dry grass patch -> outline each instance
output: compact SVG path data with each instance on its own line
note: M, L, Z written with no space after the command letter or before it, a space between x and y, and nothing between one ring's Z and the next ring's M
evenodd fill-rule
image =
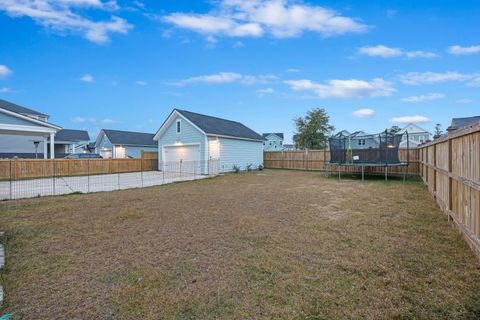
M438 210L425 188L419 182L373 181L363 183L359 181L328 179L319 173L267 170L198 181L143 189L25 200L0 203L0 224L7 234L7 267L3 275L7 296L5 311L13 311L18 319L51 318L88 319L199 319L249 319L320 319L343 318L399 319L422 318L428 319L475 318L480 317L480 273L477 260L456 231L447 225L445 216Z

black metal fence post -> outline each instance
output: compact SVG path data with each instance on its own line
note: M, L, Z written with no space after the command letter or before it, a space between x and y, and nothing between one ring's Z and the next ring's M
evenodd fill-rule
M90 193L90 161L92 160L88 159L87 160L87 193Z
M52 159L53 163L53 195L56 195L56 163L55 159Z
M13 198L12 189L12 178L13 180L12 173L12 161L10 158L10 185L9 187L10 191L9 189L10 193L10 200L14 199Z

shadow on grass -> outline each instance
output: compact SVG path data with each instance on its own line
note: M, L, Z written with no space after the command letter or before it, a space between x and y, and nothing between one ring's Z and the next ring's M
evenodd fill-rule
M382 174L369 174L365 173L364 180L371 182L396 182L403 183L403 176L393 175L389 175L387 181L385 181L385 176ZM340 180L345 180L362 181L362 177L361 173L341 172L341 176ZM414 183L418 183L422 181L420 177L416 175L409 175L405 177L405 182ZM339 180L338 172L334 173L330 173L325 176L329 179Z

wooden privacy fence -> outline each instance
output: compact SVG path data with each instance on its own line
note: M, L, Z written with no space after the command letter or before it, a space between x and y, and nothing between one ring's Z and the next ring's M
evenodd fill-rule
M40 159L42 160L22 159L0 160L0 180L14 180L60 176L75 176L86 175L109 174L134 172L149 171L153 171L158 169L158 159L153 158L127 159Z
M420 147L420 156L421 162L420 175L442 210L446 212L462 232L472 248L480 255L480 124L467 128Z
M361 168L354 166L342 166L339 168L335 166L327 166L324 164L330 160L330 154L328 150L304 150L300 151L282 151L264 152L264 162L265 168L306 170L333 171L340 170L344 172L360 172ZM407 173L417 175L419 174L419 149L399 149L399 156L401 161L405 161L409 158L410 163L408 168L402 167L389 167L388 170L389 174L403 174L407 169ZM372 173L384 173L384 167L365 167L365 172Z

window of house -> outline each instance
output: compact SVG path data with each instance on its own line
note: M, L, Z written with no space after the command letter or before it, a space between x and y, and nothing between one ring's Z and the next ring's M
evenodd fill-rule
M272 145L272 141L270 141L269 143L270 147Z
M365 139L359 139L358 141L358 145L362 146L365 145Z
M177 120L176 125L176 131L178 135L181 131L181 121L179 120Z
M280 145L284 144L283 143L283 141L280 141Z

